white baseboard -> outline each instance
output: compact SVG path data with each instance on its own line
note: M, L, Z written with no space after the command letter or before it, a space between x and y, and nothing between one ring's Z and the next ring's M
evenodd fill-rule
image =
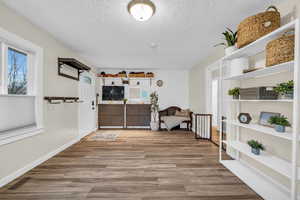
M11 174L1 179L0 180L0 187L2 187L7 184L29 171L35 167L41 164L67 148L71 146L79 141L78 139L75 139L63 145L57 149L36 160L33 162L20 169L19 169Z

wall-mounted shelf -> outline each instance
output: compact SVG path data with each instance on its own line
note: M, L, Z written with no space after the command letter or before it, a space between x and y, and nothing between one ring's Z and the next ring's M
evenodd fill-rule
M267 153L263 151L262 150L261 155L258 156L252 153L251 154L251 149L247 144L235 141L222 141L226 144L231 147L232 147L240 152L270 168L284 176L288 178L292 178L292 167L291 163L287 161L273 155ZM299 173L298 175L298 179L300 179ZM299 169L298 167L298 170L300 173Z
M288 72L293 72L294 68L294 61L289 62L280 64L270 67L265 67L259 70L258 70L240 75L236 76L229 77L225 77L224 80L241 80L254 78L266 76L272 75L277 73Z
M276 30L262 37L248 45L242 48L235 51L231 54L227 56L224 57L223 60L229 60L245 56L253 56L259 53L264 51L266 46L269 41L279 37L286 31L295 27L296 21L296 20L284 25Z
M54 104L69 103L81 103L81 100L80 102L78 97L51 97L47 96L43 98L45 99L44 100L48 101L49 104Z
M236 126L248 129L262 133L270 135L281 138L289 140L292 140L292 133L290 132L283 133L279 133L274 130L274 128L264 126L257 124L243 124L237 121L225 121L227 124Z
M234 174L244 182L246 182L248 186L256 192L265 199L268 200L285 200L290 199L289 192L288 188L287 188L279 183L275 182L271 179L250 166L245 163L235 160L222 160L221 163L222 164Z
M75 80L79 81L80 73L82 73L84 71L90 71L91 69L91 68L84 64L73 58L58 58L58 75ZM64 73L65 72L62 72L65 65L74 69L77 71L76 76Z

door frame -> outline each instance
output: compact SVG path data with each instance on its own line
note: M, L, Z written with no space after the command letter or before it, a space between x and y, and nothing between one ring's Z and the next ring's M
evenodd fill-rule
M94 118L94 127L89 131L85 133L81 133L80 125L81 121L81 117L80 106L81 106L79 103L78 108L78 138L79 140L90 134L98 129L97 122L98 103L96 101L96 84L97 82L95 73L94 73L90 71L86 71L82 73L81 73L79 78L78 89L78 95L80 99L81 91L81 86L82 82L81 81L81 77L84 75L88 75L91 79L94 92L95 96L94 100L95 104Z

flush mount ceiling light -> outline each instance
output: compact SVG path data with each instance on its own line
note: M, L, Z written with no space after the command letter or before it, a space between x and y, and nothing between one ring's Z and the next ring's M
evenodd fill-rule
M132 0L128 5L128 12L138 21L146 21L150 19L154 14L156 9L154 4L152 1L148 0Z

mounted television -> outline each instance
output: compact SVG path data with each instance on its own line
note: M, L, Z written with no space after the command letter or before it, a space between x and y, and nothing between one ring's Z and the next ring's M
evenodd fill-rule
M105 101L111 101L111 100L115 101L119 101L124 99L124 86L102 86L102 100Z

